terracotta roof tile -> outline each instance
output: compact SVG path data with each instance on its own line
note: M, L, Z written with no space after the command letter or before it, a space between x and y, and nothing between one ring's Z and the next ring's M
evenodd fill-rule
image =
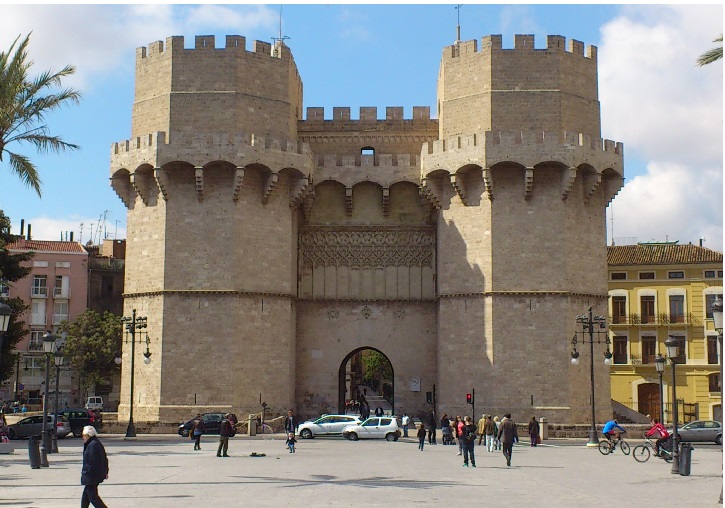
M607 261L609 266L642 265L665 265L711 263L723 263L723 253L695 245L689 244L684 245L672 244L638 244L636 245L612 246L607 247Z
M34 240L20 239L6 245L8 250L32 251L37 252L52 252L75 253L88 253L79 242L61 241L54 241Z

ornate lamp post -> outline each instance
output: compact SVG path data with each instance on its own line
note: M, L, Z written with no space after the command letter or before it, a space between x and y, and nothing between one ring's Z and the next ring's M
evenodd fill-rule
M661 354L657 354L657 355L654 361L655 365L655 368L659 375L659 420L664 426L663 389L663 374L666 360Z
M46 332L43 336L43 351L46 359L45 372L45 392L43 398L43 418L42 445L46 454L48 450L51 450L51 441L50 434L47 427L48 413L48 394L50 367L50 358L55 349L56 343L56 336L49 332Z
M723 381L725 381L723 377L723 361L722 357L723 353L723 302L719 295L717 295L712 305L712 311L714 327L718 334L719 353L720 375L721 397L721 420L723 416ZM719 504L723 504L723 491L721 486L721 493L719 499Z
M678 424L678 411L676 393L676 364L675 360L678 355L678 342L673 336L668 336L668 338L665 342L667 349L667 353L672 365L672 395L673 419L672 458L673 456L671 474L679 474L679 453L678 432L677 428Z
M11 315L12 313L12 308L8 305L0 301L0 361L2 358L2 348L4 336L8 329Z
M579 341L590 344L590 382L591 412L592 416L587 447L597 447L599 443L596 427L595 402L594 361L594 343L598 344L602 343L606 344L605 358L604 362L608 367L612 362L612 354L609 348L610 342L606 328L605 318L601 316L593 316L592 307L588 307L588 314L576 316L576 322L582 326L581 332L575 332L574 336L571 342L573 349L571 353L571 362L574 366L579 364L579 353L576 348ZM583 334L580 339L578 336L579 333ZM595 332L595 327L599 328Z
M56 369L55 388L54 413L56 420L58 417L59 374L64 361L64 357L61 350L57 349L54 355L54 361ZM52 453L58 453L58 448L57 443L58 439L57 434L57 422L55 422L52 435Z
M123 317L122 321L125 325L126 331L131 335L130 342L131 346L130 379L129 420L125 439L136 439L136 432L133 420L134 387L135 349L136 337L135 336L137 330L145 329L147 326L147 317L139 317L136 313L136 309L132 309L132 317ZM145 341L147 346L144 362L149 364L151 354L148 347L150 342L147 334Z

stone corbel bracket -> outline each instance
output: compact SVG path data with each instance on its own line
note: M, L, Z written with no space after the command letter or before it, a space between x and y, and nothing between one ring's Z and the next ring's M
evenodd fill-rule
M384 217L388 217L390 210L390 191L389 187L383 187L382 192L382 197L383 213Z
M141 199L144 205L148 205L148 197L144 191L145 191L143 183L143 176L135 173L130 173L130 182L132 187L136 193Z
M562 176L562 200L567 200L568 196L574 185L577 173L577 169L574 167L572 167L567 170L564 170Z
M602 177L600 173L590 173L585 176L584 183L585 187L584 188L585 193L584 202L588 204L591 197L596 191L601 183Z
M290 208L294 208L298 206L302 201L306 195L308 191L309 187L309 182L308 178L305 177L295 180L293 184L290 188L290 197L289 204Z
M491 167L487 167L482 169L482 176L489 201L493 201L494 197L493 190L493 177Z
M195 167L194 169L197 198L199 201L203 201L203 167Z
M314 202L315 194L314 186L310 184L309 190L306 195L303 201L303 211L305 219L309 221L311 217L311 214Z
M524 193L525 200L529 200L532 196L534 180L534 167L526 167L525 170L525 195Z
M153 172L155 180L164 200L164 201L168 201L167 187L168 185L168 176L166 171L162 168L154 168Z
M233 200L235 203L238 202L239 196L243 183L245 172L244 168L240 167L236 167L234 176L233 191Z
M440 198L437 195L436 190L433 186L435 185L433 181L427 178L424 178L420 189L421 194L425 197L430 204L437 209L439 209L442 207Z
M262 203L265 204L267 203L272 192L276 186L278 181L279 177L277 173L270 173L267 179L263 189Z
M456 191L463 204L467 206L467 196L466 187L467 189L466 180L466 174L451 174L450 179L452 185Z
M348 217L352 216L353 206L353 187L345 187L345 213Z

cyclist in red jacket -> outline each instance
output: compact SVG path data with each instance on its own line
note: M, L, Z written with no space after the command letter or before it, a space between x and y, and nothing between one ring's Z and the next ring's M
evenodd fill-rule
M645 433L646 437L651 437L654 435L658 435L659 437L656 442L655 447L656 456L660 456L660 448L661 444L668 440L671 437L665 427L661 424L657 418L653 418L651 424L652 422L652 427Z

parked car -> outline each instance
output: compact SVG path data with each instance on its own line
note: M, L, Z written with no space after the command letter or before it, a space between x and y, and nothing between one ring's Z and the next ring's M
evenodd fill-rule
M226 412L211 412L207 413L203 413L202 417L205 429L203 434L219 434L222 421ZM191 420L181 423L178 428L178 434L183 437L189 437L189 433L193 426L193 417ZM237 420L236 415L231 414L231 418L235 423Z
M37 415L24 418L13 424L7 426L9 439L27 438L31 436L40 436L42 432L42 427L43 415ZM57 434L58 438L65 438L71 431L71 427L69 421L63 416L57 416L50 414L47 417L47 429L52 430L55 424L57 428Z
M392 416L386 416L382 417L372 417L359 424L348 425L343 431L343 437L353 441L360 439L377 438L384 438L389 441L397 441L401 434L398 426L396 417Z
M308 420L299 425L297 432L301 438L308 439L321 435L341 435L345 427L349 425L362 423L359 417L351 415L324 415L315 420Z
M688 423L678 428L678 434L683 442L713 442L719 445L722 445L722 427L720 422L709 420L696 420ZM672 433L671 428L668 432Z
M84 408L80 408L70 409L66 408L58 411L58 415L63 416L70 422L71 431L75 437L81 437L83 428L88 425L98 428L101 422L94 411Z
M84 408L94 410L103 411L103 398L100 396L89 396Z

